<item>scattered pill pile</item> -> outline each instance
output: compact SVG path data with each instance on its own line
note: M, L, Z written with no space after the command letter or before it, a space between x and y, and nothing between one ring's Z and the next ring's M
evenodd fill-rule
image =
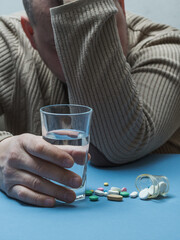
M98 201L99 197L107 197L108 200L113 201L122 201L124 197L125 198L129 198L127 197L134 198L138 197L142 200L147 200L145 199L156 197L165 193L167 188L167 185L164 181L160 182L156 185L152 185L149 187L140 190L139 195L137 191L134 191L129 194L126 187L121 188L112 186L109 190L106 190L102 187L100 187L95 190L86 190L85 195L88 196L89 196L90 201ZM104 183L104 187L108 187L110 183L106 182Z
M127 192L127 188L125 187L121 188L117 187L111 187L110 190L106 190L102 187L100 187L95 190L86 190L85 194L87 195L85 196L89 196L89 200L92 201L98 201L99 197L107 197L108 200L113 201L122 201L124 197L126 197L125 198L130 196L132 198L136 198L138 196L138 192L135 192L135 191L130 194ZM104 184L105 187L108 187L110 183L106 182Z

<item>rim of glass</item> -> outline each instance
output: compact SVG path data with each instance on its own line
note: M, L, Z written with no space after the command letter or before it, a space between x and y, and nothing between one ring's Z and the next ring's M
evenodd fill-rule
M73 104L53 104L55 105L50 105L44 106L40 108L40 112L43 113L51 115L70 115L68 116L73 115L82 115L91 113L94 110L90 107L85 105ZM75 107L80 107L88 109L88 111L80 113L58 113L48 112L43 109L45 109L51 107L57 107L55 106L59 107L58 106L66 107L64 106Z

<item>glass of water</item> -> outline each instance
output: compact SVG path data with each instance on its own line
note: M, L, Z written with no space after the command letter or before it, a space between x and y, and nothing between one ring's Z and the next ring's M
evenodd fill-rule
M43 139L52 144L63 150L72 151L80 153L82 156L78 163L78 158L70 170L74 172L79 175L82 179L82 184L80 188L76 189L72 189L76 194L76 200L81 200L85 198L85 189L87 169L88 154L90 139L90 130L92 111L91 107L81 105L69 104L56 104L58 105L53 105L42 107L40 110L41 115L41 119L42 133Z

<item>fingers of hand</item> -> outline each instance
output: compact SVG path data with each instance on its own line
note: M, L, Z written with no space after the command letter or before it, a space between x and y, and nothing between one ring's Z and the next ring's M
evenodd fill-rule
M55 184L45 179L33 174L19 170L14 170L9 168L9 170L5 172L10 175L9 176L8 178L5 176L4 182L2 190L9 196L20 200L29 203L42 206L46 204L46 203L42 202L45 200L44 195L43 197L40 195L44 194L48 195L51 199L55 198L68 203L73 202L75 199L75 193L71 190L61 186ZM24 188L17 188L21 190L19 191L14 191L16 190L16 186L20 186L18 185L24 186ZM26 188L30 189L36 193L27 192ZM47 195L46 198L47 200Z
M80 176L75 173L71 171L60 167L54 164L44 161L41 159L35 157L29 156L31 155L26 154L26 157L24 154L24 158L23 160L19 166L16 167L19 169L27 171L25 172L30 172L38 176L44 177L45 178L50 179L62 184L73 188L77 188L81 186L82 182L82 180Z
M84 165L86 161L87 157L89 161L90 156L91 155L87 153L87 146L72 146L64 145L60 145L56 147L66 152L72 156L75 163L76 163L80 165Z
M80 151L73 151L69 154L71 154L74 160L74 162L80 165L84 165L88 159L89 162L91 158L91 155L88 153Z
M9 192L9 196L16 199L26 203L38 206L45 207L53 207L55 204L55 200L54 198L47 195L46 195L39 193L36 192L21 185L17 185L13 186L10 193Z
M55 146L46 142L39 136L34 136L30 134L26 134L23 138L23 134L22 136L22 140L24 149L30 154L34 156L51 162L61 167L67 168L71 168L75 162L80 165L84 165L86 161L87 153L87 146L81 146L83 147L75 146ZM90 156L88 153L88 160L90 160Z
M21 135L22 137L22 144L25 150L30 154L34 156L45 160L53 163L61 167L66 168L70 168L73 166L74 162L73 158L67 152L63 151L55 146L51 145L53 144L48 143L40 137L38 136L34 136L30 134L26 134L26 136Z
M88 153L88 161L92 160L91 159L91 155L92 154Z
M55 198L64 202L65 202L69 203L74 201L76 196L74 192L73 191L62 186L57 185L43 178L30 174L27 172L19 172L19 177L20 177L15 185L9 190L8 195L15 198L28 203L31 201L30 203L33 204L38 205L37 202L39 202L39 205L43 205L43 197L37 197L42 195L46 195L46 200L48 198L47 197L53 199ZM18 187L18 191L20 189L18 192L16 186L22 186L25 188L22 188ZM31 190L32 193L33 191L33 194L29 195L31 191L27 191L26 189Z
M70 153L74 160L74 162L78 164L79 165L84 165L86 161L87 153L82 151L78 151L74 150L76 151L71 151Z

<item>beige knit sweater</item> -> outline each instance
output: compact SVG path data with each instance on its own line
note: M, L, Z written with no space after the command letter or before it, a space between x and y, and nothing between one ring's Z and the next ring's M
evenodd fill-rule
M180 31L168 26L153 23L149 20L134 14L127 13L127 19L129 38L129 52L126 60L123 54L117 31L115 16L117 10L113 0L80 0L69 4L51 9L51 17L58 54L60 59L67 82L67 86L57 79L45 65L36 51L32 49L21 28L19 19L14 17L0 17L0 114L5 114L6 131L0 133L1 140L12 134L16 135L27 132L35 134L41 134L41 130L39 108L45 105L67 102L88 105L94 109L91 136L91 143L113 163L122 163L135 160L151 152L180 153Z

